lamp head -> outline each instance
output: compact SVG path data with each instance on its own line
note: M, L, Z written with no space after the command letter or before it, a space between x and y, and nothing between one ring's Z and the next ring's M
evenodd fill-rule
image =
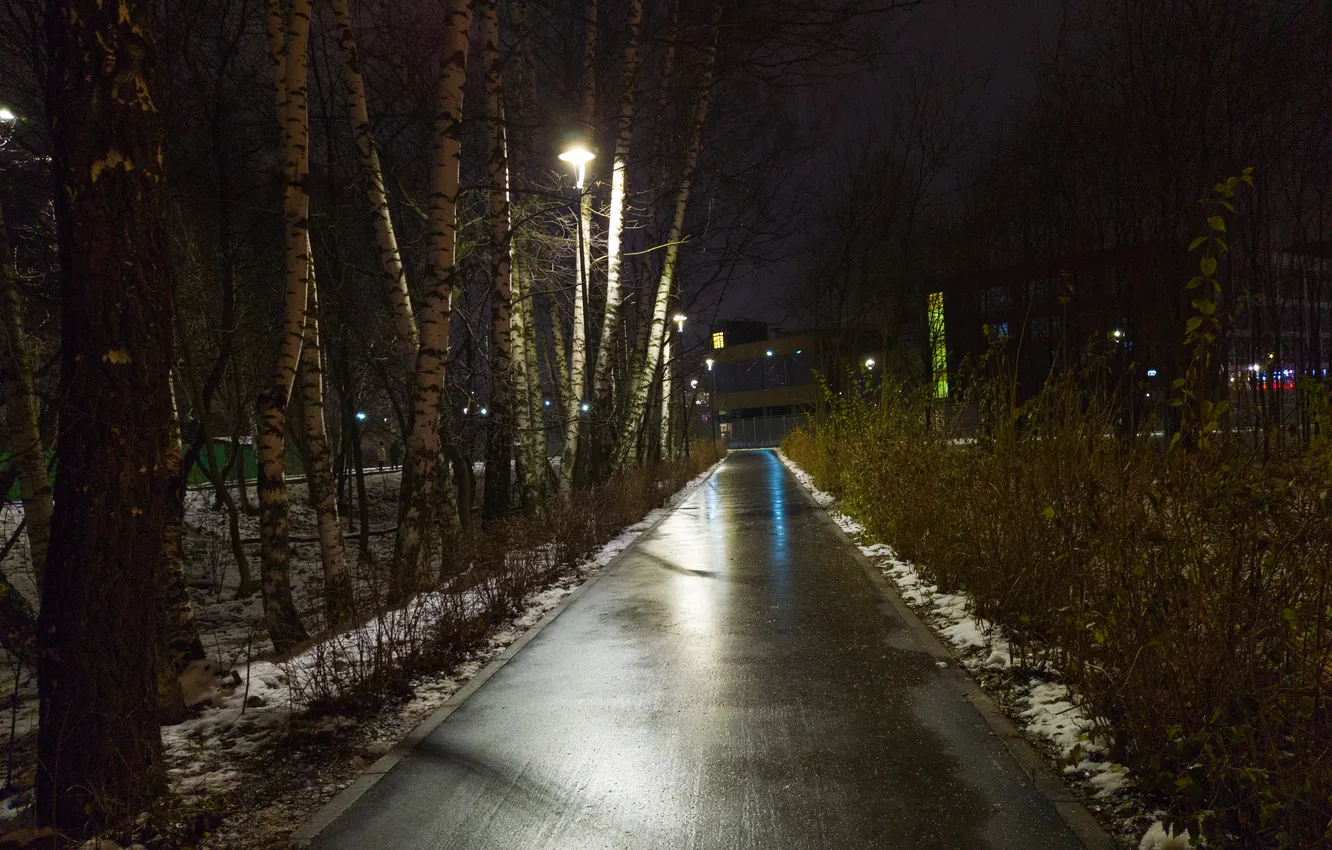
M0 122L13 122L17 120L17 116L7 107L0 107Z
M580 189L584 188L587 164L595 158L595 154L584 144L580 141L575 141L559 154L558 158L562 161L568 163L574 167L576 172L576 187Z

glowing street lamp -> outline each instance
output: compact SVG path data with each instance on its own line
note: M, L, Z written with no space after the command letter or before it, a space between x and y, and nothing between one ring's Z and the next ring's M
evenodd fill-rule
M583 402L581 405L581 410L584 412L588 412L590 409L590 404L587 402Z
M865 365L866 369L873 369L876 363L876 361L872 358L867 358L865 361Z
M0 107L0 122L13 122L17 120L17 116L7 107Z
M359 411L354 415L358 421L364 421L367 419L367 415L364 411Z
M576 188L583 189L585 181L587 163L595 159L595 154L580 143L575 143L558 155L559 159L574 166L576 170Z
M685 315L678 313L673 316L672 320L677 324L677 328L680 333L683 333L683 329L687 318Z
M715 361L713 358L706 358L705 360L706 366L708 371L712 371Z

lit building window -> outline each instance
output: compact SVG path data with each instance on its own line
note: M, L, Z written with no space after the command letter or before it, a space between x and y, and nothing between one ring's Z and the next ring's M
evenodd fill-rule
M928 324L933 374L936 398L947 398L948 394L945 321L943 292L935 292L928 295Z
M724 333L719 331L712 334L712 345L714 349L719 349L724 348Z

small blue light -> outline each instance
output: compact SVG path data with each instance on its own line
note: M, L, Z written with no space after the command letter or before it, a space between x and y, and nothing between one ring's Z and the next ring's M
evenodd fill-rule
M766 356L770 357L773 356L773 351L770 349L766 351Z
M355 415L358 421L365 421L367 418L367 413L358 411Z
M1146 373L1148 377L1156 377L1158 373L1156 369L1148 369Z
M548 399L544 399L543 402L544 406L548 407L551 405L551 401Z

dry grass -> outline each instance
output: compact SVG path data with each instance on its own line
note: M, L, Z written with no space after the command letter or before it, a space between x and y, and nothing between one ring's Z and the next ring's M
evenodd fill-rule
M823 422L788 439L783 449L823 487L842 497L845 509L945 589L969 592L979 615L1001 624L1014 643L1017 664L1054 666L1083 694L1096 717L1114 731L1118 760L1130 766L1143 786L1181 819L1199 817L1214 846L1328 846L1332 788L1326 684L1332 653L1328 594L1332 565L1332 448L1327 437L1332 421L1325 401L1314 404L1315 440L1297 452L1264 460L1238 439L1198 451L1168 450L1147 425L1125 427L1123 392L1092 369L1051 378L1040 397L1015 407L1002 376L972 385L982 424L975 441L960 441L928 401L891 390L874 401L837 399Z

